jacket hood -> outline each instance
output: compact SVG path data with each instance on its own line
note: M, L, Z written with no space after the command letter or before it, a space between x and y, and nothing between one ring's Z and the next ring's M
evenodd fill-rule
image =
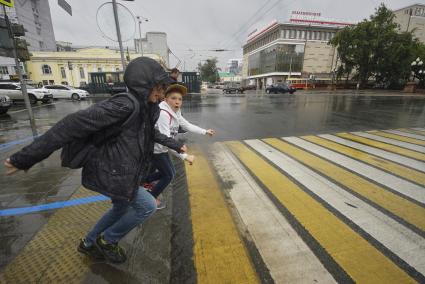
M134 95L140 99L145 101L154 87L161 84L165 85L169 85L172 81L161 65L153 59L146 57L140 57L131 61L128 65L125 71L124 76L124 81L130 92Z
M159 104L159 108L166 111L176 119L178 120L179 113L181 112L180 109L176 112L169 106L167 102L163 101Z

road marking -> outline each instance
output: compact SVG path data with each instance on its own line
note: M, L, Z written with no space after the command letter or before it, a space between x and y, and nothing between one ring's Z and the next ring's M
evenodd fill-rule
M248 140L247 144L304 186L316 195L323 201L342 214L376 240L422 274L425 275L425 264L422 260L425 259L425 239L405 227L378 210L369 205L328 180L298 162L261 141L257 140Z
M425 208L422 207L373 183L357 175L316 156L300 149L282 140L281 139L264 139L264 141L284 153L295 159L305 165L323 174L352 192L359 198L363 197L372 202L379 207L410 224L420 229L421 233L425 231Z
M216 143L211 150L214 165L217 172L225 184L230 184L231 188L227 189L230 196L243 222L247 228L254 241L256 246L269 270L275 283L312 283L316 282L323 283L336 283L330 274L320 262L309 248L298 235L288 222L240 163L226 147L221 143Z
M302 138L308 141L322 146L334 151L341 153L345 155L382 169L386 171L397 175L406 179L410 180L423 186L425 186L425 173L404 167L398 164L389 161L379 157L368 154L359 150L354 149L316 136L302 136Z
M416 130L412 128L403 128L399 129L396 129L404 132L406 132L419 135L425 136L425 131Z
M264 185L275 197L305 229L341 267L351 278L346 280L347 281L375 283L411 283L415 282L414 280L385 256L317 201L305 192L293 182L272 166L266 162L258 155L239 142L229 142L227 144L233 152L241 161Z
M285 137L284 140L332 162L383 185L401 194L420 202L425 206L425 188L375 168L363 163L347 157L343 155L306 141L297 137Z
M353 134L366 138L378 141L385 143L394 145L398 146L415 151L425 153L425 147L423 147L417 144L413 144L409 143L399 140L393 139L396 135L388 133L383 132L382 131L383 135L378 134L380 133L370 132L353 132ZM411 138L406 138L409 139Z
M84 278L85 273L89 272L90 268L95 262L89 258L84 257L75 250L78 243L78 238L84 236L97 220L104 214L107 209L111 207L110 202L106 201L100 202L88 203L77 206L62 208L53 213L46 223L25 246L22 250L4 269L0 274L0 283L81 283ZM81 187L72 196L70 200L89 197L97 194Z
M399 135L382 131L367 131L367 133L371 134L375 137L388 138L386 143L388 143L421 152L425 152L425 147L419 146L421 145L425 145L425 141L420 140ZM354 134L358 135L358 132L354 132Z
M425 135L425 128L411 128L412 130L417 131L421 134L419 135Z
M109 200L111 198L101 195L97 195L88 197L76 199L71 199L67 201L55 202L33 206L27 207L16 208L12 208L0 210L0 216L13 216L48 210L57 209L65 207L74 206L101 201Z
M369 139L355 135L347 133L338 133L337 136L351 140L357 142L378 148L391 152L401 155L405 156L422 161L425 161L425 154L406 149L391 145L377 141Z
M206 159L199 150L192 148L192 152L197 156L196 165L191 167L186 164L186 172L188 185L190 206L194 241L194 260L198 283L258 283L259 281L254 268L247 251L235 225L224 198L215 178L212 170Z
M403 132L398 130L382 130L389 133L397 134L398 135L407 137L420 140L425 141L425 137L423 135L419 135L413 134L407 132ZM425 145L425 144L421 144L424 145Z
M352 148L360 150L364 152L372 154L400 164L420 171L425 172L425 163L412 159L396 154L389 152L373 147L369 146L349 140L333 135L323 134L318 136L332 141Z
M48 106L53 105L55 105L59 103L57 102L58 103L44 104L40 106L32 107L30 108L35 109ZM14 111L10 111L7 113L11 114L20 112L27 111L27 109L25 108L23 109Z

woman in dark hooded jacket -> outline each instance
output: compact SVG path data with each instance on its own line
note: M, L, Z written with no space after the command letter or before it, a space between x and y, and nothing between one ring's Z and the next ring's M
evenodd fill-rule
M74 141L82 140L87 141L95 135L100 136L113 132L117 134L96 146L91 145L90 156L84 164L82 174L82 184L87 188L105 195L111 198L113 206L98 222L85 238L81 240L78 251L96 258L105 258L112 262L120 263L126 260L125 252L118 244L119 240L135 227L140 224L156 211L156 200L147 192L139 187L146 177L153 152L154 142L159 143L180 152L185 152L185 145L160 133L154 127L159 115L158 102L163 98L165 89L171 81L168 75L158 63L151 58L141 57L130 62L124 74L124 80L131 94L125 95L118 95L93 105L88 108L66 116L43 135L5 161L8 174L12 174L19 170L28 170L35 164L50 156L53 152ZM136 110L138 114L128 123L129 118ZM127 127L121 127L125 122Z

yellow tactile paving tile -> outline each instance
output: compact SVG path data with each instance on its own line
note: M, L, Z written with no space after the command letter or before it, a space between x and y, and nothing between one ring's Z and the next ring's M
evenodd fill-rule
M351 134L347 133L338 133L337 136L350 140L367 145L378 148L394 153L402 155L408 157L423 161L425 161L425 154L406 149L381 142L365 138Z
M416 283L413 279L384 255L337 217L272 166L263 160L262 158L240 142L230 142L225 143L240 160L268 189L292 215L325 250L335 261L355 282L362 283Z
M425 184L425 173L411 169L405 167L382 158L339 144L326 139L315 136L302 136L302 138L308 141L348 156L382 169L399 176L417 183L424 186Z
M384 131L379 131L373 130L375 131L367 131L367 133L378 135L384 137L393 139L409 143L425 146L425 141L408 137L403 136L391 133L383 132Z
M357 175L307 152L279 139L271 138L262 140L282 152L330 178L338 182L347 188L366 198L381 207L385 209L409 223L425 232L425 208L418 205L375 184Z
M189 194L191 216L194 244L194 260L198 283L260 283L252 262L237 229L220 188L213 173L213 170L200 150L191 148L192 153L196 155L195 166L186 165L186 172Z
M33 238L23 249L17 257L6 266L4 270L0 275L0 283L79 283L84 277L89 268L91 261L87 258L76 251L78 243L76 236L84 236L93 224L110 206L110 202L106 201L92 203L63 208L57 211L50 217L48 222ZM90 196L97 194L81 187L72 197L72 199Z

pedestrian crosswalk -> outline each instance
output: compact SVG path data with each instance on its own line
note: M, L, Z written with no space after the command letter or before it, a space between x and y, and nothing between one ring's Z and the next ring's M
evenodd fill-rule
M222 191L228 198L227 203L235 212L233 222L239 223L239 230L249 234L271 276L276 283L332 282L347 283L404 283L425 282L425 162L425 152L422 146L425 136L422 128L410 129L313 135L298 137L269 138L217 143L202 154L211 158L210 170L215 172L222 185ZM215 283L232 282L218 272L214 274ZM196 171L196 167L186 167L189 185L192 171ZM222 224L218 221L213 230L220 232ZM232 264L227 263L228 271L238 270L238 264L232 269ZM201 268L195 265L196 269L209 270L205 265ZM206 249L201 254L215 253ZM224 241L223 246L230 249L228 245ZM203 188L202 182L196 187ZM210 200L210 206L214 207L214 203ZM208 168L202 165L204 171Z
M197 157L193 166L185 165L177 168L184 182L176 182L168 192L171 210L167 207L153 216L163 215L164 219L172 219L170 256L178 259L164 260L171 274L182 273L182 277L170 277L170 283L359 283L425 283L425 128L405 128L400 129L255 139L218 142L211 145L191 145L191 153ZM101 265L103 273L112 268L107 264L91 263L75 252L76 239L65 236L79 237L83 235L109 206L109 201L59 209L16 258L0 274L0 283L29 283L35 276L40 283L60 283L65 281L84 282L95 266ZM129 267L123 269L127 275L138 275L136 270L149 269L139 267L132 255L129 255ZM70 199L97 194L82 188ZM151 244L148 238L142 238L142 247ZM148 221L140 231L152 230ZM41 250L44 256L38 260L34 258ZM152 267L152 275L158 272ZM186 214L175 214L181 210ZM152 283L158 283L153 276ZM177 201L186 198L184 202Z

